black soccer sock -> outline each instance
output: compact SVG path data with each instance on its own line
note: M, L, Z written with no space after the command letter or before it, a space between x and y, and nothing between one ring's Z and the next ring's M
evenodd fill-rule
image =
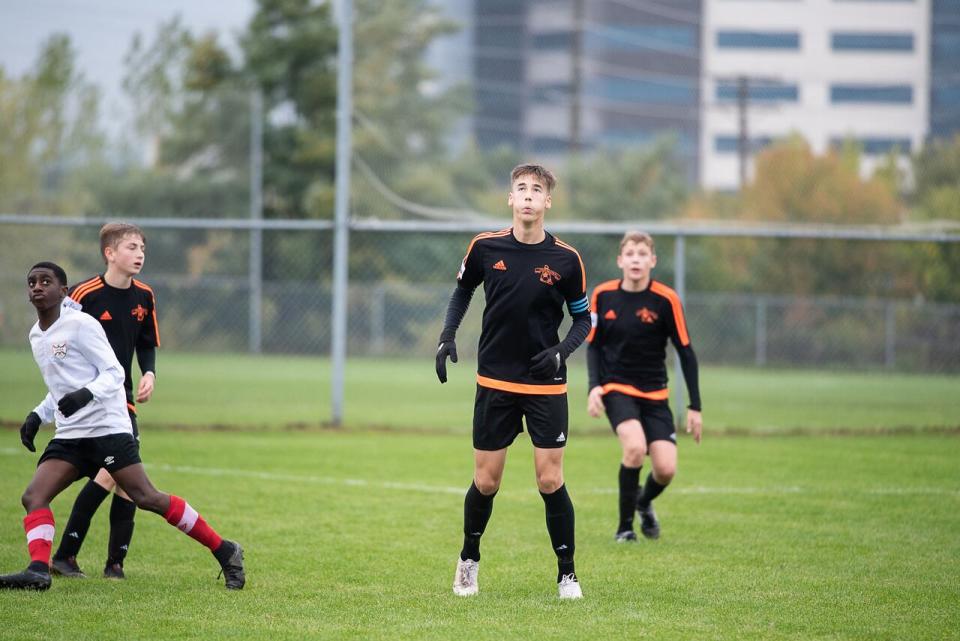
M57 551L53 557L57 559L64 559L71 556L77 556L90 526L91 519L103 501L111 493L91 479L80 491L75 501Z
M558 583L563 575L575 573L574 566L575 540L575 517L573 504L564 485L551 494L540 493L545 505L546 523L551 542L558 559Z
M620 520L618 528L618 532L632 530L633 524L633 517L636 507L641 467L631 468L624 466L622 463L619 470L619 516Z
M645 509L657 497L662 493L667 486L659 484L654 478L652 472L647 477L643 488L637 500L637 505L638 509Z
M107 565L118 563L122 565L132 539L136 509L136 504L115 494L112 501L110 515L110 531L108 549Z
M483 495L473 482L466 494L464 502L464 538L463 545L460 555L461 560L471 559L480 562L480 539L491 516L493 502L496 492L490 495Z

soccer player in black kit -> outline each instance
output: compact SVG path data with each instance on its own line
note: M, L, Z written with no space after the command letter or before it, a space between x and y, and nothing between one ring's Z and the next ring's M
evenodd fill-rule
M145 236L138 226L122 223L108 223L99 230L101 254L106 266L105 272L80 283L70 289L69 295L84 311L99 321L116 356L124 369L127 406L135 438L139 439L135 402L147 402L153 393L155 378L156 349L160 344L155 298L151 287L133 277L140 273L145 259ZM104 468L79 491L58 549L50 565L55 574L71 577L84 577L76 560L89 527L93 515L111 490L115 490L110 512L110 531L104 577L124 579L123 564L132 538L136 507ZM136 353L142 377L134 395L131 368Z
M591 302L593 327L588 338L589 414L597 418L605 412L622 445L622 458L619 473L619 523L615 537L616 542L637 541L633 526L633 510L639 512L643 536L653 539L659 538L660 528L652 503L672 480L676 472L677 450L673 416L670 409L665 360L667 339L671 341L678 353L690 400L685 429L700 443L702 423L697 360L691 344L680 299L674 290L650 277L657 260L653 240L646 232L628 232L621 241L617 264L624 274L622 278L602 283L594 289ZM652 469L638 494L640 470L648 452L652 462Z
M457 362L455 336L476 287L483 283L486 301L479 344L477 383L473 428L475 461L474 480L464 499L464 537L452 588L459 597L477 594L481 537L491 516L494 497L500 486L508 447L523 430L523 419L533 444L537 484L545 505L547 529L558 561L558 590L561 598L582 598L582 591L574 569L574 510L563 479L563 451L569 436L565 360L582 343L590 328L585 271L577 250L544 231L544 214L551 205L551 192L556 183L553 174L540 165L520 165L512 171L508 203L514 215L512 228L477 235L469 245L457 278L458 282L448 306L436 356L437 375L441 383L446 382L446 359ZM574 322L563 342L557 336L565 302Z

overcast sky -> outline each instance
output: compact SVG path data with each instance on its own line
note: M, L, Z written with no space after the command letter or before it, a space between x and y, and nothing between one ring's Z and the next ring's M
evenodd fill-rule
M179 14L187 27L196 34L215 29L227 38L222 42L234 42L233 36L243 28L254 12L255 0L0 0L0 64L8 75L19 76L29 69L35 61L42 44L51 34L62 33L68 34L78 54L78 64L87 79L100 86L104 92L104 115L120 116L122 61L135 33L139 32L151 40L160 22Z

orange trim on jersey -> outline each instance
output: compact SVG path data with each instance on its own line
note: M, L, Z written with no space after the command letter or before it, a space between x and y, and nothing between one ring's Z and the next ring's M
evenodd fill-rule
M136 415L136 409L134 405L128 402L127 405L129 411Z
M100 289L105 286L98 276L82 283L76 287L71 298L75 301L79 303L82 298L93 291Z
M145 283L141 281L135 279L131 279L133 284L138 287L147 291L152 295L154 294L152 288Z
M502 381L482 376L477 374L477 383L484 387L509 392L521 394L540 395L558 395L567 393L567 384L538 385L524 384Z
M473 238L469 245L463 260L466 261L473 247L477 241L488 238L505 236L511 232L513 228L507 228L494 232L484 232L477 235Z
M613 291L619 289L620 285L620 278L599 283L594 289L591 296L591 310L593 314L599 314L598 300L599 294L608 291ZM592 342L595 336L596 331L596 327L592 326L590 331L586 339L588 342Z
M669 287L656 281L651 281L650 288L651 291L668 299L671 305L678 335L682 346L686 346L690 344L690 340L687 331L682 305L679 297L676 292Z
M587 289L586 286L586 279L584 263L578 251L573 247L554 237L557 245L568 250L573 252L577 257L581 268L582 282L581 290L586 294Z
M134 285L150 293L151 297L152 307L151 316L153 321L156 343L156 347L160 347L160 339L158 323L156 313L156 305L154 291L144 282L132 279Z
M613 383L609 383L602 386L603 394L615 392L621 393L629 396L651 400L669 400L669 391L667 387L662 389L650 392L645 392L640 390L633 386L624 384Z

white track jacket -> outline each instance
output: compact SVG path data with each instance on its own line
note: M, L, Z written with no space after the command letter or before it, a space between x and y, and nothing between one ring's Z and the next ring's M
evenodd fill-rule
M33 355L49 391L46 397L34 410L44 423L56 422L55 438L67 439L96 437L118 433L132 433L132 426L128 413L124 388L124 371L113 351L99 322L91 316L65 304L58 320L44 332L36 322L29 334ZM57 408L57 402L66 394L85 387L93 394L93 400L70 417L65 417Z

